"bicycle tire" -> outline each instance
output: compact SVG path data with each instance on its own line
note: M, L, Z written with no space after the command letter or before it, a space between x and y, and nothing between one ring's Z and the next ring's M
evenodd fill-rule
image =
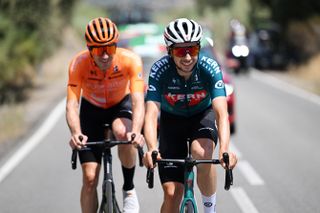
M113 199L112 194L112 183L108 181L106 181L102 184L104 184L103 189L104 190L103 193L101 204L100 208L99 213L114 213Z

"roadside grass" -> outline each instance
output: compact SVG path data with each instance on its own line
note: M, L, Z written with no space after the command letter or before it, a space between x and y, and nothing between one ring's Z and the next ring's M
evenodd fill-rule
M319 70L320 64L320 53L312 58L305 64L296 67L292 67L289 69L288 76L292 78L293 84L294 83L303 88L310 91L320 95L320 68Z
M106 12L100 8L91 6L86 3L81 1L75 9L71 27L62 30L60 35L64 37L61 47L50 57L46 59L37 67L39 70L38 74L35 79L35 86L27 92L28 96L27 100L17 104L8 104L0 106L0 144L6 142L10 143L15 141L20 137L21 137L31 128L33 123L37 120L40 114L48 107L50 107L50 100L61 93L66 90L66 83L69 63L74 55L79 51L86 48L84 40L84 32L83 32L88 21L97 16L105 16Z
M0 143L4 141L8 141L13 139L22 134L25 130L24 125L20 125L24 123L24 118L23 107L24 106L20 105L7 104L0 107L0 118L1 116L0 125L1 132L0 137Z

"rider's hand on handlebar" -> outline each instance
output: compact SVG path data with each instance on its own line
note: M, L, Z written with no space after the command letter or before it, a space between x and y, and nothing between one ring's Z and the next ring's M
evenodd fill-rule
M132 141L132 144L136 147L140 147L138 146L143 147L145 143L145 141L144 136L142 134L134 132L130 132L128 133L127 134L127 139L130 141Z
M229 169L233 169L236 165L238 160L237 161L237 157L236 154L232 152L228 152L229 158ZM227 169L225 162L223 160L223 152L220 152L219 157L221 164L223 168Z
M87 136L80 133L81 134L76 134L72 135L71 139L70 140L69 145L70 145L72 149L80 149L84 146L87 141L88 137Z
M153 151L149 151L145 153L143 158L143 162L146 168L153 168L156 166L153 163L152 156L152 152L156 150L151 150ZM160 153L158 152L157 160L158 158L158 160L161 159Z

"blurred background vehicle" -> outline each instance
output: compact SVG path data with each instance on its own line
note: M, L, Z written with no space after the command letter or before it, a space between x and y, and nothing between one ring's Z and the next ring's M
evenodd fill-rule
M251 52L249 58L249 66L262 70L269 69L284 69L287 64L286 54L284 48L283 42L281 40L281 35L279 27L274 26L270 27L266 27L258 28L251 33L249 39L249 44Z
M225 66L219 58L217 53L215 50L214 46L214 42L212 38L212 34L208 29L204 28L204 38L202 39L201 46L201 51L206 53L208 55L215 59L220 65L223 73L223 79L225 83L226 90L227 96L227 101L229 117L230 129L230 133L233 134L236 132L236 103L235 86L233 82L232 77L226 70Z
M242 72L247 72L248 70L248 58L250 51L248 44L246 29L244 25L240 23L241 22L236 19L232 19L230 22L230 34L228 48L226 52L226 59L228 68L234 71L235 74L238 74Z

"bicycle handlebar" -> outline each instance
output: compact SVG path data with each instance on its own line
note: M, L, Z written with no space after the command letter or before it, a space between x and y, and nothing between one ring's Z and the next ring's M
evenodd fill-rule
M164 163L171 163L183 165L188 164L192 166L194 166L198 164L205 164L203 163L210 164L220 164L220 161L217 159L204 160L188 159L162 159L158 160L156 159L158 154L157 150L152 152L152 156L153 166L157 163L163 164ZM233 178L232 169L229 168L229 157L228 153L223 153L223 160L225 163L227 168L225 172L225 184L224 188L225 190L229 190L231 185L233 185ZM147 173L146 181L147 183L149 188L153 188L154 184L154 167L152 168L148 168Z
M132 142L136 135L134 134L132 134L132 136L131 141L122 141L110 140L110 139L98 141L87 142L84 147L80 149L80 150L84 150L89 146L103 145L105 149L109 149L117 145L127 145L132 144ZM74 171L77 167L77 153L79 150L77 149L73 149L72 153L71 162L72 168ZM138 149L139 161L139 166L141 167L143 166L143 162L142 159L144 154L143 149L142 147L138 146L137 149ZM81 140L83 139L82 136L79 136L80 141Z

